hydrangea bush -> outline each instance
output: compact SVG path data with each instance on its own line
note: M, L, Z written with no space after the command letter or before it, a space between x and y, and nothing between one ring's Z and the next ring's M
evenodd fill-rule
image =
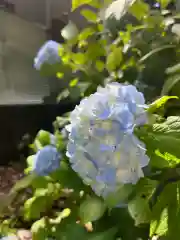
M180 150L180 116L165 116L166 103L171 99L178 101L178 97L164 95L155 101L147 102L145 93L137 85L138 80L136 76L133 82L125 78L123 59L125 65L131 66L132 60L131 55L127 58L126 51L129 47L131 38L128 31L120 32L121 41L117 38L115 42L111 43L111 36L103 28L105 21L101 22L97 14L90 10L83 10L82 13L91 23L90 27L86 28L76 35L63 32L63 36L72 36L63 44L49 41L43 45L35 58L34 66L39 72L44 68L51 68L55 65L59 66L55 71L58 77L64 77L59 81L68 81L69 87L65 90L70 96L79 90L78 98L82 99L73 111L57 118L53 124L54 128L54 133L40 130L30 148L35 153L27 158L27 165L24 178L17 182L10 192L0 199L0 212L2 221L0 227L0 232L5 239L11 239L11 233L16 233L18 228L26 228L31 229L33 240L65 239L70 240L76 238L87 240L138 240L136 239L147 240L157 236L169 240L179 239L180 235L179 221L180 217L179 210ZM73 10L85 3L104 11L105 6L94 0L82 1L72 0L72 6ZM139 1L129 2L127 8L134 13L140 9L147 10L147 5ZM71 69L73 78L67 79L64 69ZM140 70L142 66L139 62L136 67ZM77 51L72 51L75 44ZM18 201L18 208L13 206ZM100 38L96 39L101 31ZM69 29L73 30L72 25Z

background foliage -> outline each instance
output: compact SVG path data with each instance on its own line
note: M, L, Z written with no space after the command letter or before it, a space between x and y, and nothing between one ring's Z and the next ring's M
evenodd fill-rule
M0 230L3 235L14 231L21 226L31 228L33 235L33 239L63 239L70 240L76 238L88 240L135 239L147 239L155 234L162 236L166 239L173 240L179 239L180 233L179 185L180 173L179 169L180 157L179 145L180 141L180 133L179 101L175 98L164 97L150 105L149 111L154 114L152 121L153 125L137 130L137 134L146 144L151 160L150 166L145 171L146 177L142 179L133 187L128 185L120 188L118 193L106 202L95 195L91 189L87 187L71 168L65 153L67 141L66 131L61 129L69 122L69 112L64 116L58 117L54 123L54 134L57 140L56 145L57 149L62 152L63 156L60 169L46 177L29 174L32 169L33 156L28 157L25 171L26 177L16 184L9 194L0 200L1 223ZM123 10L118 12L117 8L110 14L104 11L104 7L112 1L101 4L99 0L72 0L72 11L84 4L92 5L97 11L86 9L82 10L82 15L89 21L89 25L80 32L75 31L71 24L62 34L66 39L59 50L61 62L53 65L44 64L41 70L41 74L51 76L55 73L60 81L65 81L66 88L58 94L57 100L70 99L77 102L82 98L95 92L98 86L114 81L135 84L145 95L147 100L151 102L159 96L170 95L180 96L179 88L180 72L180 37L172 30L178 18L178 13L166 10L167 0L162 0L160 8L151 9L149 5L139 0L125 6ZM51 144L51 134L42 130L37 135L31 148L34 153L45 146ZM120 202L128 202L128 208L113 208ZM18 203L18 208L13 205Z

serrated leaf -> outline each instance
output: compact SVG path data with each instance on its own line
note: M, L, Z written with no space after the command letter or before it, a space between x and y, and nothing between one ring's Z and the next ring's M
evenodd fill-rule
M162 158L162 155L164 155L164 161L167 161L168 165L170 168L173 160L176 165L179 158L180 160L180 147L179 149L180 143L180 117L176 116L172 116L167 118L167 120L162 123L157 123L151 126L146 127L140 130L141 133L139 135L140 139L145 142L148 153L149 157L150 156L151 160L150 164L154 163L158 157ZM159 156L159 153L160 153L161 156Z
M178 99L178 97L176 96L164 96L160 98L155 101L149 105L149 107L147 111L153 113L159 109L163 107L164 107L164 106L167 102L168 100L173 99Z
M88 198L82 202L79 209L79 213L81 221L84 223L95 221L101 218L103 215L106 209L106 205L105 204L100 198L94 197L90 197Z

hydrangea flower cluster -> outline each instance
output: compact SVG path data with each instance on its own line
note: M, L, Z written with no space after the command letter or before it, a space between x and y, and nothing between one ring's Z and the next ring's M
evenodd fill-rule
M133 133L135 127L147 123L145 99L142 93L137 91L136 87L131 85L122 85L118 83L107 84L105 88L99 87L96 93L91 95L87 98L83 99L71 114L70 119L71 124L66 127L69 132L69 140L66 153L69 158L73 168L80 176L86 184L90 185L97 195L105 197L110 193L118 190L118 186L129 183L136 184L139 179L144 176L142 168L149 164L149 158L146 154L146 147Z
M61 155L54 146L50 145L48 145L46 146L37 152L34 158L32 169L32 173L33 172L40 176L46 176L48 175L59 168L60 167L60 163Z
M52 65L57 63L60 62L60 57L58 53L60 45L60 44L52 40L49 40L41 47L37 54L37 55L34 60L34 66L36 70L40 70L43 65L44 64L46 63Z

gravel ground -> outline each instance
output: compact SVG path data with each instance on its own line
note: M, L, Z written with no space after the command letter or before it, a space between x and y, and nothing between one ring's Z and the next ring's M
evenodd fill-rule
M11 188L16 182L18 180L23 176L23 169L20 165L16 164L13 165L15 166L0 166L0 195L5 194L3 193L8 193Z

